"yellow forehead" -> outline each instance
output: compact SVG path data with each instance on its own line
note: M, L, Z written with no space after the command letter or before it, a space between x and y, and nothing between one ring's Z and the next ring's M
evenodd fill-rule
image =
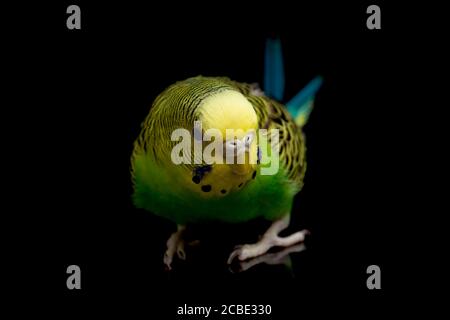
M198 109L203 130L213 129L218 129L225 138L227 129L236 130L241 130L245 132L252 129L257 130L257 116L250 102L239 92L231 90L225 90L209 97L204 100Z

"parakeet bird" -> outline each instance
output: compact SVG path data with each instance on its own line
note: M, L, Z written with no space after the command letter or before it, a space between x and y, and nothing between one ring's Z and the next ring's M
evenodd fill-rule
M288 227L294 196L301 190L306 168L305 141L301 128L308 118L315 95L323 80L319 76L309 83L286 107L276 100L283 97L284 77L280 41L271 39L266 43L266 51L264 92L254 85L236 82L224 77L209 77L197 76L171 85L156 98L147 117L143 123L141 133L135 142L131 160L131 171L134 188L133 201L138 208L143 208L177 223L177 231L169 237L163 261L170 268L175 253L181 260L185 258L183 234L187 225L205 221L216 221L239 223L260 217L274 221L258 242L236 247L229 257L228 264L237 258L241 261L264 254L272 247L287 247L303 241L308 231L303 230L286 237L279 236L280 232ZM202 137L210 129L216 130L224 138L220 142L223 162L208 163L195 152L196 144L205 149L210 142L205 139L197 141L196 132ZM189 151L181 155L182 163L173 163L174 149L179 142L172 135L178 128L194 135L186 141ZM275 165L267 159L274 159L277 171L270 174L263 174L264 168ZM243 161L225 162L225 155L230 153L236 161L238 155L243 156ZM229 138L226 132L232 128L236 134ZM256 133L262 129L267 130L263 136ZM267 138L268 143L264 145L261 137ZM276 139L271 132L278 133ZM272 158L275 151L278 157Z

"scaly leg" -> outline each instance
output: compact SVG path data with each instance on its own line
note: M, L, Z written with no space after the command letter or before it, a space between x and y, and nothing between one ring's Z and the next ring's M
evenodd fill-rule
M233 252L230 255L228 259L228 265L237 257L241 261L261 255L265 253L273 247L288 247L297 243L304 241L305 237L310 232L307 230L303 230L286 237L280 237L278 234L289 226L290 218L289 214L284 217L273 222L261 239L261 240L254 244L248 244L237 246Z
M183 260L187 257L184 250L185 245L183 237L186 227L187 226L179 225L177 227L177 231L172 234L167 241L167 249L164 255L164 263L170 271L171 270L171 266L175 252L176 252L178 257Z

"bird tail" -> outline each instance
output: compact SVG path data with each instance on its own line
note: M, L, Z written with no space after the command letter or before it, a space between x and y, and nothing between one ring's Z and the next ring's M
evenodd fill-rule
M310 114L313 108L315 96L317 92L320 88L323 82L323 78L321 76L317 76L312 80L299 92L286 104L289 112L292 116L299 127L303 127L307 122Z
M280 39L274 39L268 38L266 41L265 53L264 86L264 91L266 95L271 97L279 101L283 100L284 90L284 80L285 82L283 59L282 52L281 43Z
M284 68L281 44L280 38L273 39L269 37L266 41L265 54L264 87L264 91L266 95L279 101L283 100L285 81ZM300 127L305 125L313 108L315 95L322 85L323 79L321 76L317 76L312 80L286 104L288 110L295 120L296 124Z

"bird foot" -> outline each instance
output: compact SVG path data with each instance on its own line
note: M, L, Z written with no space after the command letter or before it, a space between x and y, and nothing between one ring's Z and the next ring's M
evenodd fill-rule
M163 260L168 270L171 270L171 265L173 261L175 254L177 255L179 259L184 260L186 259L185 246L185 241L183 238L183 234L185 230L185 227L180 226L177 231L172 234L167 241L167 248Z
M285 248L278 252L272 253L268 253L249 259L245 261L241 261L237 264L237 268L233 268L232 269L230 265L230 271L234 273L246 271L251 268L255 266L260 264L275 265L279 265L283 264L288 265L290 260L290 253L297 253L305 250L306 248L303 242L295 245Z
M243 261L252 258L254 258L263 254L267 253L267 251L274 247L282 247L286 248L298 243L303 242L305 238L310 232L307 230L303 230L286 237L279 237L278 234L267 233L256 243L252 244L248 244L236 246L232 253L230 255L228 259L228 264L231 264L236 257L237 257L239 261Z

